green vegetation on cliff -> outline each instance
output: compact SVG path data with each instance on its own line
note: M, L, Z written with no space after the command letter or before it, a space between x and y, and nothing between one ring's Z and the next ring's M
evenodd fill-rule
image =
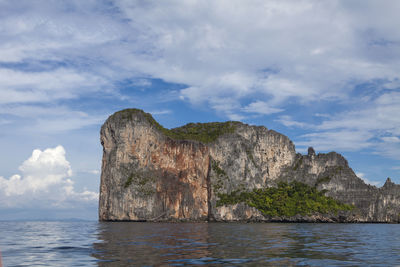
M315 183L315 187L316 187L321 184L328 183L331 181L331 177L329 176L326 176L318 178L316 182Z
M227 122L221 122L199 123L190 123L181 127L171 129L166 135L174 139L193 140L199 141L205 143L209 143L214 141L220 136L225 134L234 132L238 123L238 122L229 121Z
M143 196L150 196L154 194L155 192L153 185L155 181L155 177L149 173L143 172L139 173L131 173L123 185L125 189L129 188L131 186L135 186L137 192Z
M214 160L212 160L211 163L211 168L216 175L216 178L213 184L213 189L216 193L217 192L223 187L224 181L228 179L227 173L222 169L219 166L219 162Z
M250 192L245 192L235 191L230 194L218 194L219 199L217 202L217 206L229 205L240 203L245 203L252 207L254 207L267 216L294 216L298 214L305 215L309 215L315 213L327 214L332 212L335 213L342 210L351 210L353 206L341 203L330 197L326 196L315 188L299 182L294 181L290 183L280 182L277 187L273 187L261 189L255 189Z
M221 135L235 132L236 126L239 122L230 121L226 122L197 123L190 123L181 127L170 129L165 128L161 125L154 119L150 113L146 113L139 109L126 109L115 113L113 116L120 116L121 118L128 119L132 117L132 115L140 113L146 118L148 122L165 135L175 140L193 140L198 141L204 143L209 143L214 141Z

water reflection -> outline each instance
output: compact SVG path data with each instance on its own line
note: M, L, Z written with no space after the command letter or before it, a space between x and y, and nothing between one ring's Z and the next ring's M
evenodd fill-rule
M210 242L209 231L209 225L206 223L186 224L179 224L167 223L163 224L157 223L100 223L98 239L104 242L95 243L94 247L97 252L93 255L99 259L99 266L119 266L123 263L127 264L144 265L156 265L162 263L184 262L186 260L210 258L213 244Z
M371 264L384 266L398 264L400 259L398 246L390 247L383 247L382 243L394 230L388 225L381 227L377 225L321 224L263 224L187 223L99 223L98 242L94 244L95 253L92 255L97 258L99 266L144 265L148 266L155 265L202 265L206 264L235 266L240 265L253 265L274 266L278 265L293 266L301 265L314 266L326 265L331 266L341 265L348 266ZM395 229L399 229L399 225L394 225ZM399 240L399 233L394 235Z
M95 261L90 255L92 251L92 245L95 240L92 236L96 228L97 222L0 222L0 247L2 251L3 261L3 266L73 266L87 266L94 265Z
M0 247L3 259L3 266L172 266L192 265L259 266L396 266L400 266L400 224L391 225L385 224L266 224L214 223L127 223L69 222L0 222Z
M93 256L99 259L98 266L140 265L158 265L162 264L175 265L219 264L236 265L262 263L266 265L273 264L295 265L300 262L303 255L297 253L304 248L303 238L296 236L293 225L265 224L251 224L185 223L181 224L163 223L101 223L98 238L101 242L93 244L96 252Z

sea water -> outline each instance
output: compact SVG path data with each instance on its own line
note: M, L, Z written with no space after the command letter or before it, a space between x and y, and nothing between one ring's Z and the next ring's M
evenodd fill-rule
M400 266L400 224L309 224L287 223L146 223L124 222L0 222L0 249L3 260L3 266L158 266L197 266L201 265L224 266L370 266Z

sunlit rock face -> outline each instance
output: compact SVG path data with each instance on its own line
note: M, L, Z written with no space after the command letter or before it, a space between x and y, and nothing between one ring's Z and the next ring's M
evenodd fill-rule
M310 148L307 155L296 154L294 145L286 136L259 126L251 126L238 122L199 124L191 124L176 129L168 130L159 125L148 113L134 109L119 111L108 118L101 129L101 143L103 147L103 153L99 208L99 220L158 221L282 221L371 222L398 222L400 211L400 186L388 180L382 188L367 185L355 175L345 159L337 153L317 154ZM236 191L249 191L254 189L275 186L281 181L289 182L294 180L305 183L320 190L326 190L325 195L355 206L354 210L335 214L319 214L290 217L266 217L258 210L243 203L232 205L217 206L218 196Z
M151 125L142 111L130 114L116 114L108 119L101 129L101 142L103 146L103 155L99 212L100 220L155 220L159 218L166 218L180 220L206 220L208 215L207 177L209 164L209 148L198 142L176 141L166 137Z

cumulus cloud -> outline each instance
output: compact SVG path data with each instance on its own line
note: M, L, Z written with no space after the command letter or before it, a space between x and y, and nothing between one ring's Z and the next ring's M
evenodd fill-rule
M73 207L75 203L79 203L83 202L90 203L97 203L98 193L93 192L86 190L83 192L75 192L71 177L73 174L70 164L65 156L66 152L62 146L58 146L54 148L49 148L42 151L38 149L34 150L29 158L23 162L19 169L22 174L16 174L7 179L0 176L0 197L2 209L10 207L15 208L35 208L58 207L64 208L67 207Z
M35 193L39 191L43 191L56 184L59 184L63 179L72 175L72 170L69 163L65 158L65 151L62 146L58 146L53 149L47 149L43 151L36 149L32 152L32 156L24 162L19 168L22 173L23 178L19 175L15 175L8 181L2 178L2 187L6 195L6 196L15 195L22 195L29 191Z

